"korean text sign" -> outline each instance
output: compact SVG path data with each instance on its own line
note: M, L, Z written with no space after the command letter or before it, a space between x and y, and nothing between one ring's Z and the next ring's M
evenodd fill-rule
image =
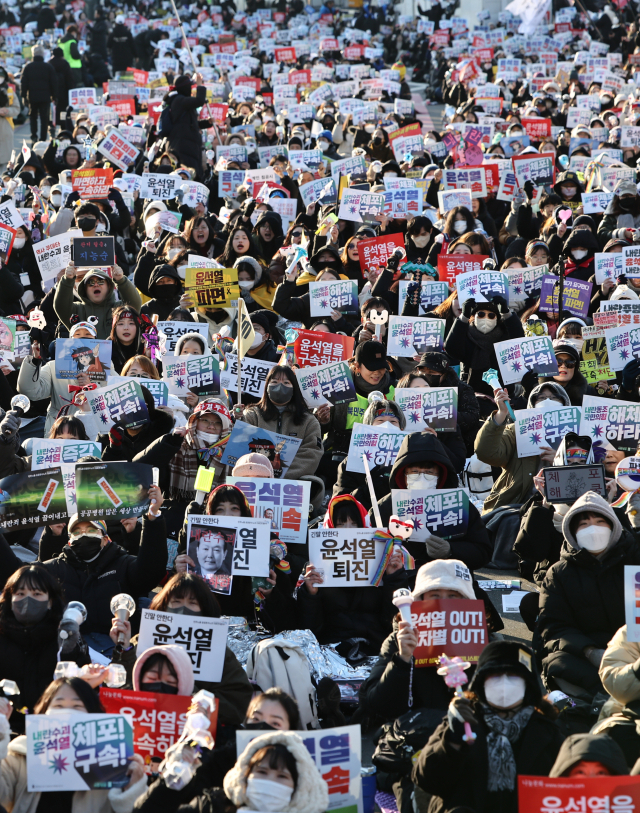
M329 404L336 405L350 402L356 400L356 393L352 375L347 362L338 362L316 367L307 367L295 371L303 397L308 406L313 407Z
M81 169L72 171L72 188L79 193L81 199L101 198L103 199L107 198L113 183L113 168L103 169L93 168L91 169Z
M635 326L625 326L615 329L607 329L604 334L606 342L609 362L609 366L612 371L621 371L631 360L640 358L640 327Z
M330 315L334 310L342 314L358 314L358 289L357 282L352 280L338 280L330 282L309 282L310 316L319 316Z
M213 268L193 268L186 268L185 291L191 295L196 306L203 309L223 307L231 307L232 301L239 298L238 274L237 269Z
M305 544L306 542L311 483L307 481L279 480L272 478L246 479L235 477L227 477L226 482L239 488L247 499L254 517L266 519L270 522L270 529L278 532L279 539L287 545L292 543Z
M169 612L144 609L142 612L138 644L141 652L150 647L169 644L180 646L187 651L191 660L195 678L215 682L221 681L222 675L228 631L228 620L223 618L214 618L182 615Z
M19 527L30 528L65 520L68 515L61 468L60 466L34 471L26 471L6 476L0 480L0 503L2 510L0 521L0 530L11 530Z
M255 359L246 355L242 360L241 375L241 392L260 398L263 394L267 375L272 367L276 366L275 362L268 362ZM221 386L226 390L237 392L238 366L238 359L237 354L228 353L226 357L226 368L220 375Z
M101 237L89 237L73 238L72 244L73 250L73 261L76 267L115 266L115 249L113 236L103 236Z
M490 302L494 296L499 296L508 301L509 293L509 287L507 275L503 272L486 270L482 270L478 272L473 271L458 275L456 282L460 306L468 299L473 299L477 302Z
M467 530L469 518L469 499L467 494L462 488L432 491L401 489L391 489L393 513L402 518L411 518L414 522L414 531L410 540L425 541L431 534L445 538L453 538L463 536Z
M424 315L432 310L443 302L449 295L449 290L448 286L445 282L437 281L422 281L420 289L420 299L418 311L418 315ZM407 296L409 285L418 283L412 283L411 280L400 280L398 289L399 303L399 310L402 311Z
M552 376L558 374L558 367L551 339L547 336L540 337L516 339L496 343L494 347L502 379L505 386L512 383L519 383L526 372L533 371L545 376Z
M83 441L59 439L42 439L34 438L32 446L32 470L38 470L52 466L76 462L80 457L89 456L101 457L101 449L99 444L93 441Z
M153 470L151 466L143 463L109 461L105 462L79 463L75 466L77 511L80 518L128 518L140 516L146 511L150 503L148 491L153 481Z
M296 362L300 367L317 366L346 360L353 355L354 339L349 337L306 330L299 330L294 343L294 350Z
M440 254L438 257L437 267L439 280L447 283L448 287L452 289L456 287L456 280L459 275L475 271L480 272L482 269L482 263L488 257L484 255L470 255Z
M205 355L201 356L181 356L174 362L167 361L163 366L163 377L169 388L170 393L178 396L185 395L191 392L199 396L205 396L216 395L220 393L220 372L218 359L212 355Z
M634 565L625 565L624 570L624 586L625 618L627 629L627 640L631 642L640 642L640 566Z
M591 437L595 446L609 446L611 442L615 442L616 447L632 446L635 451L640 434L640 404L625 401L611 400L594 396L585 396L583 400L580 433Z
M126 171L135 161L140 151L115 130L112 130L102 142L98 145L97 150L120 169Z
M400 233L386 235L379 237L363 239L358 242L358 250L361 270L368 271L374 268L386 266L387 261L396 249L405 247L404 235ZM407 258L403 258L399 264L403 265Z
M90 790L100 788L123 787L130 781L126 773L133 752L133 732L129 723L123 715L69 712L54 715L27 715L26 721L27 753L27 788L29 792Z
M574 315L580 317L586 316L588 312L593 284L576 279L565 278L563 285L563 310L567 310ZM540 298L540 311L545 312L557 313L558 309L559 285L558 277L551 275L543 277Z
M477 662L478 658L488 641L484 602L480 600L440 599L412 602L411 609L412 622L418 634L418 644L414 652L415 667L434 667L439 665L439 658L443 653L449 657L460 656L466 661Z
M541 408L532 409L516 410L515 414L516 418L515 427L517 454L519 458L539 455L542 446L557 448L565 434L572 432L578 433L581 419L581 407Z
M640 777L634 776L561 777L557 778L519 775L518 780L518 813L635 813L640 806Z
M103 387L87 393L87 399L91 410L103 424L104 431L108 431L113 424L117 423L125 427L134 428L150 422L149 413L138 381L132 380L122 384Z
M385 541L373 539L373 529L324 528L309 531L309 559L324 578L319 587L370 587L384 553Z
M428 425L437 432L455 431L457 423L458 391L456 387L431 387L429 388L396 388L394 398L405 416L407 429L411 431L423 431Z
M348 471L364 473L363 453L366 456L370 470L378 466L388 467L393 465L403 439L406 433L398 429L372 426L355 423L353 427L346 467Z
M422 354L431 350L442 350L444 342L444 333L445 327L444 320L435 318L391 316L389 320L388 349L389 355L405 357L411 357Z

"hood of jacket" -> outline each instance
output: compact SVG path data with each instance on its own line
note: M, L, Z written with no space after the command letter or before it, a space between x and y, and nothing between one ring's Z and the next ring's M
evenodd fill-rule
M282 222L281 216L276 212L270 211L266 211L261 213L256 222L254 229L254 233L258 233L260 226L266 223L270 225L276 239L283 237Z
M355 506L360 515L362 524L361 527L371 527L367 509L354 497L350 494L341 494L331 498L323 522L323 527L335 528L334 519L334 511L338 504L351 501Z
M584 494L575 501L565 516L562 523L562 531L567 544L576 551L581 550L570 528L572 520L580 513L589 512L597 513L605 517L612 527L610 540L607 551L614 547L621 537L623 530L622 526L611 505L599 495L590 491Z
M563 183L568 183L570 182L575 184L578 190L577 194L572 200L576 200L580 199L583 186L576 172L572 171L563 171L558 177L553 187L553 191L561 197L560 188Z
M338 271L343 272L343 265L341 260L339 251L331 245L325 245L318 249L313 256L309 259L309 263L316 272L317 273L329 264L328 262L320 262L320 256L322 253L329 252L333 255L334 259L333 263L331 263Z
M151 273L149 280L149 290L163 277L167 277L179 283L182 288L183 281L176 268L169 264L161 264L156 266Z
M259 286L262 278L263 269L260 263L254 258L247 255L236 258L233 267L238 268L243 262L249 265L254 269L255 275L251 291Z
M134 691L144 691L141 687L141 676L144 665L153 655L160 654L166 657L171 663L176 673L178 680L178 695L189 696L193 693L194 685L193 669L189 655L183 647L176 645L158 645L146 649L137 659L134 665L132 678Z
M440 441L434 435L424 432L414 432L404 438L390 474L390 488L406 489L406 480L405 469L409 466L432 462L438 464L441 474L438 484L438 488L457 488L458 479L446 450Z
M624 754L617 742L607 735L599 734L580 733L571 735L565 739L561 746L554 764L549 774L550 777L560 777L566 774L581 761L598 762L608 768L613 775L628 775L629 771Z
M601 250L597 239L590 229L578 229L574 228L566 239L563 246L563 252L565 256L569 256L572 249L580 247L586 248L589 252L588 257L592 257L597 252Z
M246 775L251 758L258 751L266 746L278 744L285 746L295 760L298 770L298 783L289 803L282 808L282 813L323 813L327 810L329 802L328 789L300 736L294 732L283 732L279 731L262 734L251 741L239 756L234 766L226 775L223 782L223 788L228 798L238 807L247 806L248 800L246 795L247 783Z
M115 284L113 280L100 271L90 270L77 286L77 293L81 300L85 305L90 307L108 310L117 307L118 301L115 292ZM88 280L95 276L106 279L109 287L109 290L104 300L97 305L89 299L86 289L86 284Z
M536 400L542 389L548 389L553 390L556 396L561 400L563 405L567 407L571 406L570 398L564 388L559 384L553 381L548 381L537 385L532 389L527 402L527 408L530 409L536 406Z
M203 355L209 355L209 350L207 338L196 331L193 332L185 333L177 340L174 352L175 357L180 356L183 345L188 341L192 340L204 345L203 351Z

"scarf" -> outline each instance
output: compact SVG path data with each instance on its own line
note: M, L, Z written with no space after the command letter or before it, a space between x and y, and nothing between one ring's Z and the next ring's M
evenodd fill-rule
M383 393L389 390L391 377L389 371L386 371L384 376L378 384L370 384L360 375L354 372L353 374L354 382L357 393L363 396L368 396L371 392L378 391Z
M200 443L195 434L195 430L191 429L187 434L179 450L169 462L170 476L170 486L169 491L171 499L192 501L195 497L195 481L199 467L211 468L216 464L221 465L220 461L231 433L230 431L209 447L198 449L196 445Z
M518 740L532 715L535 710L533 706L526 706L522 708L509 718L501 718L488 704L482 703L484 721L489 731L487 738L489 772L487 789L491 792L500 791L514 791L516 786L517 768L511 745Z
M467 366L475 370L485 370L496 367L494 344L508 338L506 330L500 321L495 328L487 334L482 333L472 323L469 328L469 338L471 339L470 356L469 365L465 364L465 370Z
M402 544L403 540L397 537L394 537L389 533L383 530L377 530L373 535L373 539L382 541L386 543L384 553L378 568L371 581L370 585L377 587L381 584L386 568L393 553L395 544L399 544L403 557L403 565L406 570L415 570L415 560Z
M578 263L572 258L565 260L564 269L564 277L566 277L570 274L575 271L579 268L587 268L591 263L594 257L587 257L582 261Z

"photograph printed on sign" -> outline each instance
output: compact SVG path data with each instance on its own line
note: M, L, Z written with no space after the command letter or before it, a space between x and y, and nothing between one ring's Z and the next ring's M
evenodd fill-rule
M90 381L98 383L106 383L108 374L111 370L112 344L110 340L101 341L82 339L65 339L61 338L56 340L55 370L56 378L66 380L75 380L80 373L88 374Z

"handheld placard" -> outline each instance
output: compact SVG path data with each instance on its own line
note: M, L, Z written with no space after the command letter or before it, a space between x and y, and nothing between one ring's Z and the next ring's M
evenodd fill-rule
M483 375L481 379L493 389L494 393L498 390L503 389L498 376L498 371L489 368ZM515 415L510 403L506 402L505 403L510 416L515 423Z
M199 466L195 482L196 494L196 501L199 503L203 503L206 495L212 490L215 473L214 469L208 469L203 466Z

